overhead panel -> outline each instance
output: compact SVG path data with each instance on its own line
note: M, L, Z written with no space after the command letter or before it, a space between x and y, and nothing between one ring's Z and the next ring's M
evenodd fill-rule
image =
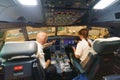
M82 17L86 12L88 9L88 5L86 0L43 0L43 6L45 14L46 24L49 25L71 25L76 21Z

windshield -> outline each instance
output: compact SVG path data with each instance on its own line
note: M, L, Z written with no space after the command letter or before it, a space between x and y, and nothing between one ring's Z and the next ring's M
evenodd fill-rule
M76 36L78 35L78 31L82 28L86 28L86 26L71 26L57 27L34 27L28 26L26 27L27 33L29 40L35 39L36 38L36 34L41 31L45 32L49 35L47 36L54 36L58 35L59 37L59 35L63 36L61 35L72 36ZM25 41L25 35L23 34L23 30L20 28L16 28L18 29L12 29L8 30L4 33L6 33L5 41ZM95 39L101 37L109 37L108 29L107 28L93 27L92 27L89 32L89 36L91 39ZM57 33L56 31L57 29Z
M55 35L55 27L42 27L36 28L29 26L27 26L26 30L27 28L27 31L29 39L35 39L36 38L36 34L41 31L44 32L45 32L49 35L47 36L51 36Z

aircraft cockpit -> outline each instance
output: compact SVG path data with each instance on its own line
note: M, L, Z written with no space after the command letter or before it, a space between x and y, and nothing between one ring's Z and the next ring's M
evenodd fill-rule
M19 28L17 29L13 29L3 30L4 34L3 32L4 37L2 38L5 42L18 42L18 43L22 41L22 42L27 41L35 41L36 35L38 32L43 31L47 33L48 33L48 43L52 41L52 40L56 40L50 47L49 45L49 50L51 54L51 64L55 65L57 70L57 72L59 75L58 79L59 78L61 80L70 80L77 76L78 74L83 73L89 70L89 68L84 70L82 67L83 66L78 65L76 60L72 57L71 56L72 54L70 53L73 53L71 48L69 47L74 46L75 48L77 44L80 40L80 39L77 32L79 32L77 31L83 28L86 28L86 26L80 26L82 27L75 26L65 27L67 26L61 27L57 27L57 34L56 31L56 27L39 27L41 28L36 27L36 28L29 26L27 26L26 29L27 29L27 33L28 37L23 37L25 36L23 30ZM106 65L104 63L107 62L106 59L107 59L112 60L110 55L108 56L100 57L102 56L97 57L97 61L95 57L95 61L96 60L93 67L91 67L92 71L96 73L97 74L90 75L92 73L89 73L89 75L91 79L97 80L101 80L103 77L103 75L99 72L102 72L98 70L100 70L105 68L109 66L109 64L108 64L102 68L101 64L102 65L103 64ZM108 28L92 27L93 28L89 29L89 38L93 41L97 39L98 38L109 38L110 36L109 30ZM120 62L117 61L119 59L118 54L116 58L113 54L112 55L116 61L114 64L114 65L118 66L120 66L116 64ZM116 48L115 46L119 47L119 42L116 43L118 44L113 44L116 50ZM1 43L3 43L3 45L1 45L1 48L4 44L5 43L1 40ZM106 73L104 77L105 77L105 79L108 74ZM102 59L105 59L104 61L98 61ZM109 72L113 74L114 72L111 71ZM93 56L92 61L94 61L94 57ZM118 72L115 72L115 73L119 74L119 70ZM107 46L109 45L110 48L111 44L105 46ZM32 62L34 59L35 58L32 58ZM118 70L119 69L115 69L114 71ZM96 69L99 67L100 69ZM115 50L110 49L113 51ZM98 47L95 45L96 47L94 48ZM99 50L98 48L97 52ZM75 66L76 64L77 66L77 67ZM97 72L96 72L97 70L99 71ZM105 42L101 43L102 44ZM90 63L91 64L94 62ZM97 76L99 75L100 77ZM110 43L112 43L111 41ZM98 45L98 43L96 44ZM113 52L109 52L111 53ZM31 60L30 58L29 60ZM76 62L74 62L75 60ZM30 62L29 64L31 64ZM99 62L99 66L98 64ZM113 68L115 68L114 66ZM26 62L26 59L25 60ZM69 75L71 76L68 76Z
M44 70L36 57L34 56L37 52L37 46L35 42L36 40L36 34L40 32L46 32L48 36L47 44L53 40L56 40L53 44L47 47L47 48L51 55L51 64L55 66L57 70L57 75L55 80L120 80L120 23L120 0L4 0L0 0L0 80L46 80L46 76ZM89 32L88 38L93 42L91 49L93 51L88 53L87 60L85 60L89 62L83 64L79 62L79 60L75 58L74 53L72 47L76 47L76 46L80 39L78 35L78 31L83 28L88 28ZM27 1L23 3L22 1Z

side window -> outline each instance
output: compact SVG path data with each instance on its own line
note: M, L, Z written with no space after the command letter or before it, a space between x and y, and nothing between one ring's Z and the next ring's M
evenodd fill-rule
M5 32L4 31L0 31L0 51L4 43Z
M96 27L92 27L90 31L89 32L89 37L94 40L94 39L101 38L105 38L109 37L109 33L107 28Z
M35 28L35 27L28 26L26 27L28 36L30 40L34 39L33 40L36 38L36 34L41 31L48 33L48 37L49 36L55 35L55 27L39 27Z
M8 30L6 31L5 42L10 41L24 41L25 39L22 31L19 27L18 29L14 29Z

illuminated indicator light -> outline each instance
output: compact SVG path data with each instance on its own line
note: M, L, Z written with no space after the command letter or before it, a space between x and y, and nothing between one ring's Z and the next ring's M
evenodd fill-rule
M23 70L23 66L15 66L14 68L14 72L15 71Z

